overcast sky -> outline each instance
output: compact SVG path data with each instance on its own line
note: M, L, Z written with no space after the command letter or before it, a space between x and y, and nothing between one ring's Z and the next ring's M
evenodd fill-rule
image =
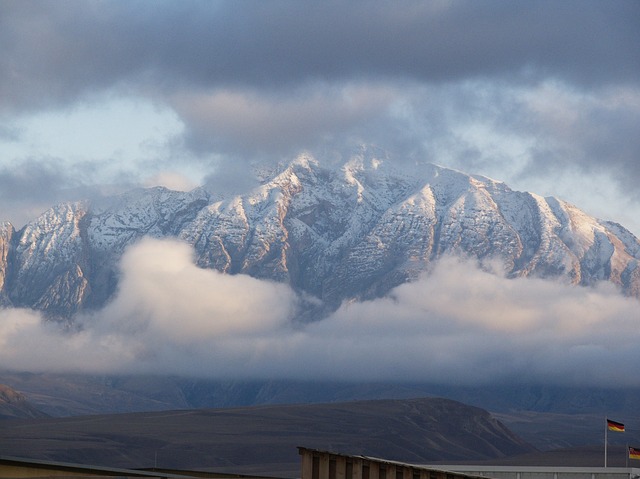
M601 218L616 220L640 235L640 134L640 4L636 1L400 1L267 1L6 1L0 2L0 218L22 226L53 203L133 186L162 184L180 190L207 183L208 187L244 190L249 163L287 161L306 149L322 159L366 143L388 150L393 162L428 161L504 181L515 189L558 196Z
M0 220L10 220L18 228L56 202L158 184L185 191L201 184L214 191L240 192L248 188L251 163L273 164L291 159L305 149L324 162L366 143L389 151L389 161L404 165L424 160L501 180L515 189L560 197L599 218L615 220L640 236L640 1L625 1L320 1L53 1L7 0L0 2ZM563 360L578 382L584 363L610 377L610 365L620 360L637 360L632 347L613 350L613 342L637 337L636 328L624 322L637 317L637 304L607 289L594 291L547 289L540 283L478 277L489 288L480 299L461 290L460 312L437 304L426 305L411 284L397 290L395 299L346 307L315 328L325 336L353 341L355 324L368 314L386 352L404 347L423 362L386 358L377 369L392 374L477 378L477 367L499 378L519 374L520 369L543 376L552 360ZM182 354L187 349L204 365L214 361L223 371L260 373L267 363L280 373L301 374L292 358L303 356L317 366L317 376L338 369L344 376L372 370L368 365L381 354L354 349L349 368L339 366L336 342L324 343L308 330L292 331L284 319L295 304L291 291L247 278L221 279L214 274L201 281L223 291L256 291L241 301L249 311L263 311L269 297L282 299L260 326L238 313L229 330L198 323L198 313L179 340L160 308L136 331L167 346L157 364L186 371L198 362ZM96 360L95 367L130 368L151 355L113 320L100 331L89 328L66 351L113 354L120 347L122 365ZM3 363L26 367L38 356L23 357L6 345L48 337L33 312L11 310L0 327ZM158 303L140 305L123 291L110 307L122 317ZM496 318L496 323L462 312L478 310L477 300ZM462 351L473 366L464 373L450 351ZM188 349L203 336L214 340L220 348ZM383 317L395 317L401 326L388 335ZM450 271L481 275L472 265L456 265ZM558 311L580 312L582 319L560 320ZM486 300L507 289L511 294L492 306ZM198 276L183 251L183 268ZM448 367L415 369L415 364L440 364ZM481 349L472 332L488 337ZM61 349L59 366L73 360ZM502 317L523 317L513 324ZM622 314L628 319L609 327ZM514 358L505 371L504 357ZM180 303L175 312L194 305Z

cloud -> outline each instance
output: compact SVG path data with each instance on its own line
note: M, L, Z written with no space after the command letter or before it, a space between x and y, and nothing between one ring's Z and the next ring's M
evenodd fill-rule
M15 162L9 166L0 167L0 221L10 221L14 226L19 227L30 221L48 209L56 202L71 199L79 199L88 193L78 184L74 174L66 172L57 167L56 163L61 160L54 158L45 159L29 159L22 162Z
M394 98L394 92L387 88L370 85L331 87L324 85L316 85L285 95L266 95L248 91L217 90L207 94L177 95L172 101L173 106L188 127L192 145L200 149L240 153L250 158L266 154L292 155L304 148L309 148L338 134L385 112Z
M596 1L559 3L550 1L513 5L502 2L406 2L400 10L394 2L349 2L295 3L279 1L266 3L186 2L157 6L142 2L88 3L72 0L38 5L24 1L1 6L0 42L7 46L0 55L0 97L4 108L18 109L53 102L64 102L100 89L135 85L165 92L182 88L245 86L289 89L310 79L339 82L359 78L406 78L423 82L457 81L464 78L527 74L537 78L548 73L579 84L607 84L612 80L635 83L640 75L640 66L633 56L640 37L637 27L638 4L628 0L605 6Z
M61 330L58 325L44 322L42 317L36 311L21 309L2 309L0 313L0 358L5 369L27 371L52 371L97 372L122 371L135 359L130 350L117 335L105 334L98 335L81 332L70 334Z
M635 331L637 301L622 296L608 284L593 288L580 288L540 279L507 279L455 258L446 258L437 265L432 275L419 281L398 287L389 298L345 306L327 321L313 325L307 332L314 338L326 338L321 343L332 346L330 358L336 371L348 376L371 376L371 370L385 377L467 384L506 380L574 384L637 384L639 378L621 371L620 365L637 360L634 344L638 335Z
M3 309L0 324L0 360L4 367L14 369L97 372L178 374L218 378L291 378L368 381L391 380L439 382L445 384L474 384L501 381L587 385L638 385L639 378L623 366L638 362L637 300L625 297L607 283L588 289L540 279L508 279L458 258L447 258L438 263L430 275L397 288L386 298L344 305L327 319L304 325L291 321L298 305L295 294L286 286L244 276L231 276L195 267L190 247L180 242L145 239L125 253L119 290L112 303L94 315L82 318L82 330L66 334L45 323L32 311Z
M189 178L179 172L167 171L162 171L148 178L144 182L144 186L147 187L161 186L176 191L190 191L199 185Z
M611 88L591 93L580 92L556 82L546 82L533 89L523 92L521 100L527 120L519 125L519 129L544 140L535 145L532 155L531 168L543 169L564 163L572 164L590 172L601 174L609 170L626 190L632 192L630 178L637 179L640 175L640 168L637 161L637 155L640 150L640 140L629 130L629 126L640 121L640 90L623 87Z
M107 195L118 194L124 190L132 188L135 184L129 183L127 179L123 180L118 184L97 184L89 182L85 183L87 177L91 176L97 170L94 166L85 164L80 168L64 168L65 160L54 156L26 158L22 161L15 161L8 165L0 166L0 222L7 221L11 222L18 230L25 224L35 219L55 205L60 203L94 199Z
M143 329L147 333L164 337L176 342L195 343L224 338L231 335L257 334L276 329L290 319L295 296L284 285L261 281L245 275L228 276L213 270L205 270L195 266L192 249L189 245L175 241L163 241L144 239L124 255L121 266L123 275L116 298L102 313L106 317L117 318L117 323L127 328Z

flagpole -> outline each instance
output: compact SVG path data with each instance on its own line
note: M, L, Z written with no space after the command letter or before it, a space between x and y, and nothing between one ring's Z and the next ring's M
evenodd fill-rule
M604 466L606 469L607 465L607 446L608 440L607 442L608 430L608 425L606 415L604 424L605 426L605 430L604 459Z

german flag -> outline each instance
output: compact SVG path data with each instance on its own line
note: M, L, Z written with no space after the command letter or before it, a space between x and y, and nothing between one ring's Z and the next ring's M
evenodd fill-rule
M609 430L619 432L623 432L625 431L625 427L623 423L621 423L608 419L607 420L607 426Z
M640 449L632 447L629 447L628 450L629 455L629 459L631 459L640 460Z

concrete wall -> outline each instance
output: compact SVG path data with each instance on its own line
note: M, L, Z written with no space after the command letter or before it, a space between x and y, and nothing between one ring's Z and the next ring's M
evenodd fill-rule
M380 459L362 456L353 456L298 447L301 458L301 479L479 479L468 474L448 471Z

